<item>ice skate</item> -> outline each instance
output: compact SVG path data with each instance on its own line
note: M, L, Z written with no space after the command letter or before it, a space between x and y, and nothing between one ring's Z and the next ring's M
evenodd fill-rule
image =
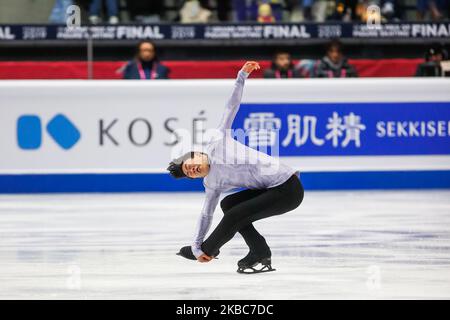
M192 250L191 246L185 246L180 249L180 251L176 254L183 257L187 259L193 260L197 260L192 251ZM213 255L215 260L217 257L220 253L220 251L218 249L215 255Z
M185 246L180 249L180 251L176 254L183 257L187 259L193 260L197 260L197 259L192 252L191 246Z
M238 267L237 272L240 273L251 274L256 273L260 273L273 271L277 270L271 267L271 258L266 256L265 257L260 255L254 254L250 252L245 258L241 259L238 263Z

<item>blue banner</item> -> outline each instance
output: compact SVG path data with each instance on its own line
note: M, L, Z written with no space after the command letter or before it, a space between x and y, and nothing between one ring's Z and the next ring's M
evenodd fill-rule
M450 22L427 22L413 23L407 22L395 23L384 23L377 25L362 23L328 23L288 23L266 24L257 23L227 24L149 24L127 25L102 25L73 27L69 28L65 25L44 24L40 25L0 24L0 41L18 40L22 41L57 40L83 40L89 38L96 40L140 40L144 39L163 40L241 40L249 41L256 40L300 40L342 38L369 39L435 39L448 40L450 33Z
M242 104L233 124L233 129L243 128L246 133L245 143L253 148L267 150L272 154L275 147L279 147L279 156L307 156L372 155L445 155L450 154L450 102L422 102L418 103L300 103L278 104Z

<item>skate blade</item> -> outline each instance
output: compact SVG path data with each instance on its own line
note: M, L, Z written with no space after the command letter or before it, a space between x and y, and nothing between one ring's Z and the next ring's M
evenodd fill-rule
M275 271L277 270L273 268L269 265L265 265L261 268L259 269L253 268L255 267L239 268L238 267L237 272L243 274L252 274L270 272Z

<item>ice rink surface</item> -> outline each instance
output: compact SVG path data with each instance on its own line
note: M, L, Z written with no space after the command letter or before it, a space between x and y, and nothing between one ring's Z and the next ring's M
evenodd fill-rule
M303 204L293 212L258 222L254 225L266 238L272 249L275 272L253 275L236 274L236 262L248 252L242 238L238 235L223 248L218 260L205 264L187 260L175 255L179 248L190 243L203 199L203 193L93 194L61 195L0 195L0 299L7 299L217 299L386 299L450 298L450 191L382 191L346 192L307 192ZM218 207L215 214L214 227L223 215Z

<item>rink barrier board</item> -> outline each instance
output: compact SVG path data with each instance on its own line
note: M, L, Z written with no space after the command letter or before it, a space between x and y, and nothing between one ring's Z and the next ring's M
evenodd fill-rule
M174 80L149 82L103 81L0 81L0 149L5 156L0 158L0 174L115 173L163 173L169 161L191 150L202 150L202 128L215 128L219 122L233 82L229 80ZM304 172L341 171L361 171L450 170L450 79L311 79L307 80L248 80L242 102L233 124L233 129L244 129L247 135L246 143L257 134L255 141L269 142L272 150L272 135L258 136L261 121L277 129L281 145L279 155L289 165ZM409 130L389 138L388 123L400 128L404 124L434 124L434 135ZM436 124L442 124L441 137L437 133ZM175 130L180 130L181 140L174 135ZM382 125L384 132L380 137L378 124Z
M199 128L213 128L218 124L232 85L232 80L175 80L147 82L105 81L0 81L0 149L5 156L0 158L0 193L90 192L203 191L202 180L173 180L165 171L168 161L178 155L195 149L191 143L170 145L174 129L184 129L189 135L185 141L197 140ZM248 80L241 106L232 128L249 130L249 139L258 127L253 125L255 121L264 118L264 123L278 125L281 145L279 155L283 162L301 171L302 180L307 190L398 189L450 188L450 79L311 79L307 80ZM332 132L327 125L342 123L357 129L358 133L327 136ZM393 136L389 136L388 124L394 124L397 130ZM416 124L427 125L424 133L417 131ZM404 133L403 122L413 128ZM434 125L434 134L427 130L430 123ZM384 125L384 136L378 127L379 123ZM137 122L139 130L133 131Z
M0 193L10 194L31 193L67 193L90 192L179 192L200 191L204 190L201 179L192 180L188 179L174 179L167 174L159 173L122 173L115 174L6 174L0 175ZM441 170L435 171L428 170L424 171L376 171L354 172L306 172L300 174L301 180L306 190L353 190L384 189L445 189L450 188L450 170Z

